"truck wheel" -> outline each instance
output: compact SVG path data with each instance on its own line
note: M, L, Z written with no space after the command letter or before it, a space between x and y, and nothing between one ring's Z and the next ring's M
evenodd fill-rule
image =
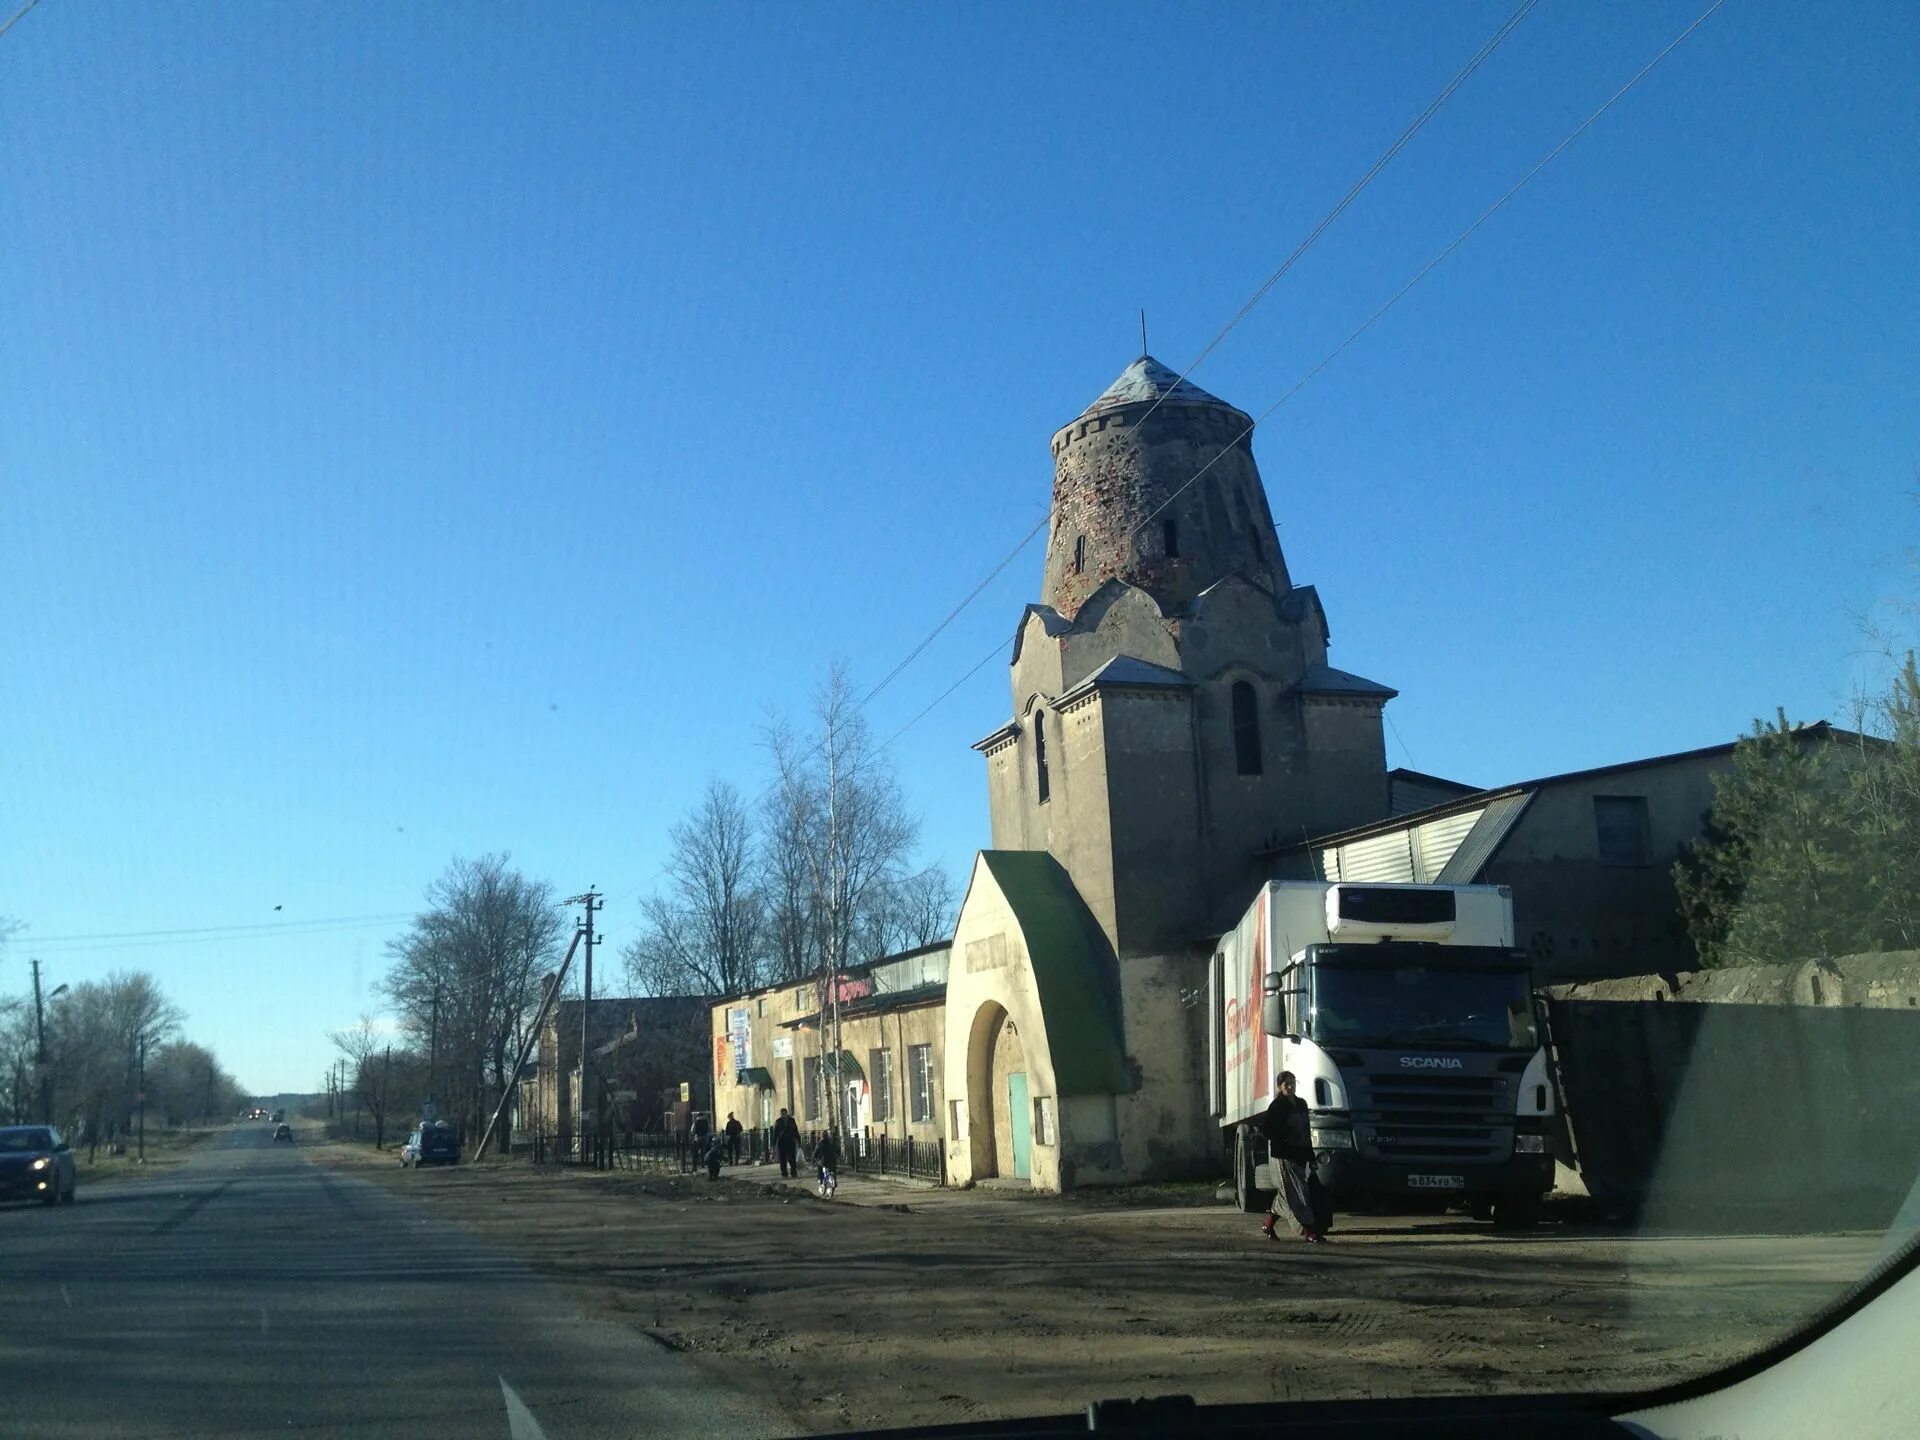
M1540 1197L1531 1193L1516 1193L1496 1197L1492 1210L1492 1219L1498 1229L1522 1229L1535 1225L1541 1217L1542 1207Z
M1492 1197L1484 1196L1475 1196L1469 1203L1469 1212L1474 1220L1484 1223L1494 1221L1494 1201Z

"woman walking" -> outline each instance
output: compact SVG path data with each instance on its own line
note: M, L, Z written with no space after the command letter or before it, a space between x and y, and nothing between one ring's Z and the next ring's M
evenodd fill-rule
M1282 1071L1277 1080L1274 1099L1259 1123L1269 1143L1271 1155L1279 1162L1280 1182L1262 1229L1269 1240L1279 1240L1275 1222L1284 1220L1289 1234L1311 1243L1324 1243L1328 1219L1314 1202L1325 1193L1314 1178L1309 1111L1305 1101L1295 1095L1296 1083L1293 1073Z

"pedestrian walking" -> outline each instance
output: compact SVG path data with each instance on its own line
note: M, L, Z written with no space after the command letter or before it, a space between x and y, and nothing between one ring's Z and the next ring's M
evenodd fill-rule
M744 1127L733 1112L729 1112L724 1129L729 1164L736 1165L740 1164L742 1134Z
M780 1164L782 1178L797 1178L800 1135L797 1124L786 1109L782 1108L772 1128L771 1140Z
M1296 1080L1292 1073L1283 1070L1276 1081L1275 1097L1259 1123L1280 1171L1280 1182L1262 1229L1269 1240L1279 1240L1275 1222L1284 1221L1291 1236L1313 1243L1323 1243L1331 1222L1330 1207L1326 1202L1325 1191L1313 1173L1310 1116L1307 1104L1295 1094Z

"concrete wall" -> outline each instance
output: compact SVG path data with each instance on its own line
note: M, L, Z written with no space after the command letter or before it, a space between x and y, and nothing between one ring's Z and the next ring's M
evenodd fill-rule
M1713 799L1712 776L1731 767L1729 757L1716 754L1549 784L1538 789L1517 826L1483 871L1484 881L1513 887L1517 942L1533 954L1540 983L1550 983L1684 969L1697 962L1681 921L1671 871L1684 845L1698 836ZM1635 867L1601 863L1593 803L1596 795L1645 797L1650 837L1646 863Z
M1206 921L1200 881L1208 842L1200 807L1198 745L1189 691L1144 689L1106 691L1100 703L1110 814L1109 834L1090 838L1088 848L1100 845L1110 866L1111 920L1081 881L1088 864L1076 853L1072 860L1056 852L1106 932L1118 956L1156 952L1181 941Z
M1890 1220L1920 1169L1920 951L1796 965L1636 977L1552 987L1548 1007L1574 1160L1583 1186L1597 1198L1636 1208L1647 1220L1718 1213L1732 1219L1761 1205L1772 1217L1823 1228L1838 1224L1881 1226Z
M1120 972L1127 1063L1135 1088L1116 1100L1119 1152L1117 1166L1077 1166L1068 1183L1167 1179L1218 1175L1222 1151L1218 1129L1209 1114L1206 1080L1205 986L1210 949L1123 959Z

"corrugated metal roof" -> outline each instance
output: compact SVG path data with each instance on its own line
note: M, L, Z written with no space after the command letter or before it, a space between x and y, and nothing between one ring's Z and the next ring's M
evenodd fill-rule
M1434 879L1436 883L1474 883L1499 846L1510 833L1531 801L1532 791L1497 796L1480 813L1472 828Z

